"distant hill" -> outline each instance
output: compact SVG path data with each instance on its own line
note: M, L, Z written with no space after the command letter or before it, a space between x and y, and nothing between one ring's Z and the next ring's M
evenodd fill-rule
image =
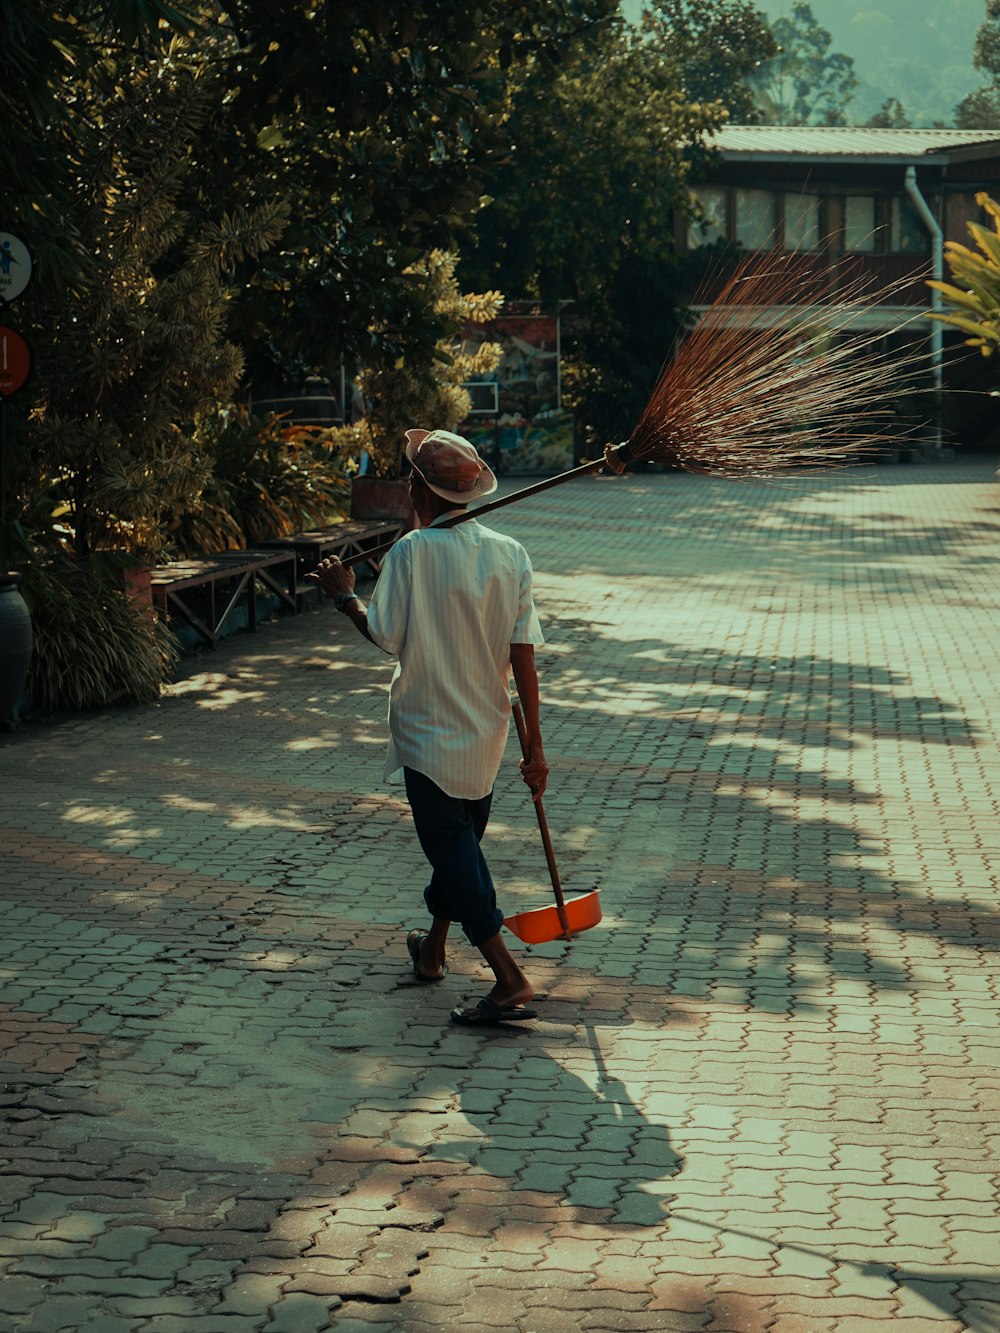
M972 65L972 52L976 31L985 18L986 0L809 0L816 19L832 34L831 48L854 58L859 84L848 112L855 121L863 122L876 112L888 96L900 99L914 127L929 126L938 120L952 126L955 105L982 82ZM791 14L791 0L765 0L759 5L770 18Z
M971 64L975 33L985 17L986 0L808 0L818 21L831 33L831 49L853 57L859 84L848 112L853 121L864 124L890 96L900 100L913 127L928 127L939 121L951 127L957 103L982 82ZM791 14L792 0L756 0L760 8L772 19ZM642 7L642 0L622 0L622 12L634 22Z

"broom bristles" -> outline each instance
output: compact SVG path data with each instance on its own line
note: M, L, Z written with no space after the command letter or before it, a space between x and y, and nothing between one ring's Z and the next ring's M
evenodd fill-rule
M634 430L612 465L627 458L662 462L688 471L736 476L765 476L787 468L836 466L871 454L890 440L899 443L900 431L887 431L894 417L893 400L919 391L920 374L929 357L918 341L889 353L883 332L859 326L859 315L897 296L914 281L914 274L878 290L871 281L856 276L832 289L807 256L770 253L764 258L753 255L742 262L677 349L660 376ZM903 326L923 313L915 307Z

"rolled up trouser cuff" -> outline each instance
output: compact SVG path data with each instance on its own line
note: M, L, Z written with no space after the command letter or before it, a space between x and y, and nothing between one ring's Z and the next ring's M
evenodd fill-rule
M478 843L488 822L492 793L475 801L449 796L424 774L406 767L404 772L407 794L421 846L432 868L431 880L425 891L425 901L432 916L458 921L470 943L477 947L496 935L502 927L503 917L497 905L493 881Z

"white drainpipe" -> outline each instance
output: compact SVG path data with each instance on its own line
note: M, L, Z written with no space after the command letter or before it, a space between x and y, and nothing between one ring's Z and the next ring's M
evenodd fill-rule
M944 232L917 185L916 169L913 165L906 167L905 184L907 193L914 204L931 238L932 254L932 276L935 281L944 281ZM943 388L943 325L936 319L931 321L931 334L930 341L933 383L935 392L939 396ZM931 311L941 312L943 308L943 299L940 291L932 290ZM941 428L939 420L936 429L936 448L941 448Z

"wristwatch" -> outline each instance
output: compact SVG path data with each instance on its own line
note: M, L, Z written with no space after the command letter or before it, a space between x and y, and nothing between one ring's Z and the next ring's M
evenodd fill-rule
M348 591L337 595L334 600L334 607L339 612L345 612L347 607L351 601L360 600L355 591Z

